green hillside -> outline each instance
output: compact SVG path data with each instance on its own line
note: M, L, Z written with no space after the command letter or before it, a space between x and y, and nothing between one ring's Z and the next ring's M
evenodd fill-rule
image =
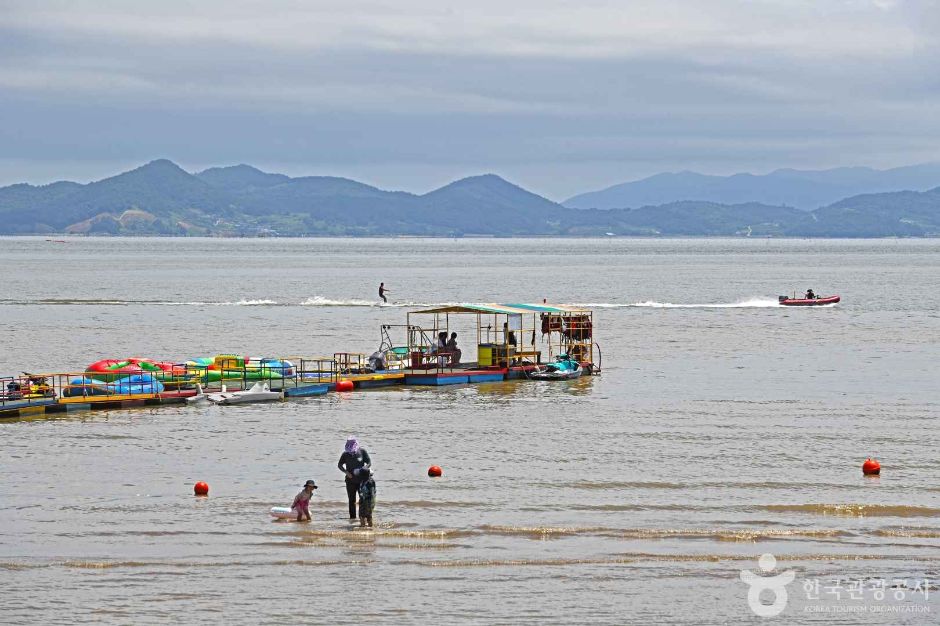
M319 176L293 178L264 172L247 165L208 169L193 175L168 160L157 160L125 173L88 184L59 182L43 186L20 184L0 188L0 234L37 234L59 232L90 235L347 236L425 235L430 236L588 236L592 235L671 236L923 237L940 235L940 188L922 192L895 192L854 196L811 212L753 202L730 204L702 201L683 201L631 209L573 209L562 206L492 174L464 178L423 195L384 190L349 179Z

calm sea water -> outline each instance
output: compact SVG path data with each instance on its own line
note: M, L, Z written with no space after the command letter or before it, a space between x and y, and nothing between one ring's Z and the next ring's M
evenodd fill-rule
M0 423L0 582L0 621L6 623L69 622L156 623L209 621L265 623L417 623L757 623L739 572L758 569L757 556L772 552L779 570L793 570L785 623L936 623L940 596L940 421L940 241L550 240L270 240L84 239L0 238L0 372L73 370L101 358L137 356L174 360L232 352L266 356L372 352L379 344L379 324L402 324L409 307L432 303L549 301L594 304L604 375L565 383L504 383L452 388L376 390L261 406L139 409ZM374 533L346 525L343 481L335 463L349 433L357 433L374 458L379 495ZM273 522L267 508L287 504L308 477L318 481L311 524ZM776 295L809 289L843 295L839 306L813 309L778 308ZM869 454L883 462L883 476L865 479L859 467ZM374 306L379 280L391 289L392 306ZM863 580L864 600L850 599L846 579ZM191 496L196 479L211 484L209 499ZM872 587L882 580L894 587L879 601ZM425 477L430 464L444 466L443 479ZM840 578L841 598L825 593ZM819 600L804 589L819 580ZM915 587L930 579L928 598ZM471 342L471 323L457 330Z

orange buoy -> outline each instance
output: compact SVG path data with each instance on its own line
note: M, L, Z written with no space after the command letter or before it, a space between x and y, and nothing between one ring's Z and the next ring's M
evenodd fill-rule
M354 383L349 380L341 380L336 383L336 391L341 392L350 392L354 390Z
M442 477L442 468L436 465L432 465L428 470L428 477Z
M195 483L194 488L194 494L197 496L207 496L209 492L209 487L207 483L201 481Z
M864 475L879 475L881 467L878 461L869 458L862 464L862 470Z

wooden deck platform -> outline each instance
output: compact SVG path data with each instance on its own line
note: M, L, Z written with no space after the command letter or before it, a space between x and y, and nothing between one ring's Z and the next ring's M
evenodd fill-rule
M399 370L357 374L341 374L336 378L325 375L321 377L303 377L300 382L313 384L321 381L328 386L330 391L335 390L337 380L347 380L352 381L356 389L363 389L384 387L405 384L405 372Z
M436 369L413 369L405 370L404 377L404 384L422 386L437 386L446 385L504 381L507 373L507 368L475 368L471 366L466 368L456 367L442 370Z
M104 395L96 396L59 398L57 401L42 405L37 405L14 408L0 408L0 419L14 419L60 413L69 413L79 411L110 410L149 406L154 406L184 403L186 398L196 395L196 390L184 390L141 395Z

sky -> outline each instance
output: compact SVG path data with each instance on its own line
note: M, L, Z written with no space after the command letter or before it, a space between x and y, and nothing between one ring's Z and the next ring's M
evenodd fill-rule
M225 1L0 0L0 184L98 180L157 158L169 158L189 171L241 162L292 175L338 175L389 188L422 193L460 177L492 172L554 200L663 171L693 170L713 174L863 165L884 168L940 159L940 0L519 0Z

